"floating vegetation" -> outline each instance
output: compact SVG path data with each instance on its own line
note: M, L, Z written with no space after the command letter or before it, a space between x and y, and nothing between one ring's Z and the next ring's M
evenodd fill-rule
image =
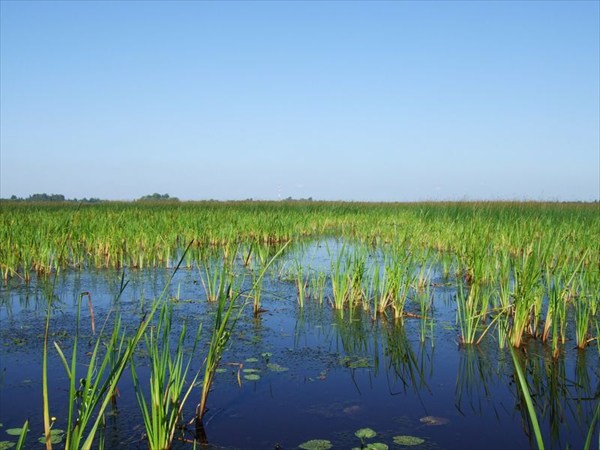
M355 436L362 440L367 439L374 438L377 434L373 429L369 428L363 428L361 429L360 429L355 432Z
M355 356L346 356L341 358L339 362L341 366L353 369L368 368L373 368L373 362L369 360L369 359L365 357Z
M19 428L10 428L5 430L5 431L8 435L15 436L20 436L23 430L23 427Z
M257 381L261 378L259 374L255 373L244 374L244 379L250 381Z
M318 439L315 439L304 442L297 447L304 450L327 450L333 447L331 441L327 440Z
M443 417L431 416L426 416L419 419L419 421L425 425L430 426L438 426L445 425L449 423L449 419Z
M414 436L405 435L402 435L398 436L394 436L393 440L395 444L405 446L414 446L419 445L425 442L425 440L421 438Z
M387 444L379 442L367 442L368 439L371 439L377 436L377 434L373 429L369 428L363 428L358 430L354 433L356 437L360 438L361 444L360 448L356 447L351 450L359 450L363 449L374 450L387 450L388 448Z
M274 363L268 363L267 366L268 369L274 372L285 372L289 370L289 368L281 366L281 365Z
M58 444L62 442L64 438L64 430L56 429L51 429L50 432L50 443L53 444ZM46 438L45 436L41 436L38 440L41 444L46 444Z

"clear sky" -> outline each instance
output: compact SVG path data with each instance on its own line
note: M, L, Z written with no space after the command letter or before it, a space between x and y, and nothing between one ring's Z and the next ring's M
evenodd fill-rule
M600 195L600 1L330 2L219 2L1 1L0 197L27 196L34 193L63 194L69 198L133 199L156 192L187 199L274 199L290 197L332 200L391 201L487 199L546 200L596 200Z

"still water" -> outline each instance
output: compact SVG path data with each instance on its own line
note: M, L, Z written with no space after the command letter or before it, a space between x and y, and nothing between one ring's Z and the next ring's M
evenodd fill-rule
M324 305L307 298L303 308L298 306L296 284L284 274L293 265L288 256L264 279L262 307L266 310L255 319L251 305L246 305L222 360L210 397L204 421L208 448L247 449L292 449L311 439L328 439L334 448L347 449L361 446L354 432L368 426L378 434L368 441L385 443L391 448L410 448L394 443L394 436L416 436L424 441L413 449L528 449L536 446L510 354L500 349L492 334L478 346L459 346L454 287L432 272L433 322L424 325L419 318L406 318L403 324L382 317L376 321L364 310L336 312L326 303L331 289L327 285ZM14 282L0 291L0 441L16 442L16 438L5 431L31 420L27 448L42 448L37 441L42 434L42 348L49 282L35 279L28 286ZM524 357L530 387L547 449L582 448L600 395L598 350L595 345L582 352L568 347L560 359L552 360L549 350L537 341L526 342ZM104 323L108 331L117 312L132 331L153 300L159 297L169 277L169 270L126 271L123 278L129 282L119 298L123 274L112 271L66 272L57 278L49 335L68 353L72 344L77 301L81 292L91 293L97 334ZM192 360L192 372L201 371L215 308L207 302L197 267L178 271L170 287L168 301L174 305L176 335L182 323L188 323L190 340L200 322L203 326L201 341ZM107 414L104 432L107 448L145 448L143 422L127 368L119 385L119 396ZM51 414L57 418L54 428L66 427L68 379L55 349L49 348L49 379ZM83 371L94 339L87 302L83 303L80 335L81 369ZM149 377L143 342L135 356L141 380ZM184 411L184 419L191 420L200 397L200 387L193 391ZM309 254L311 268L328 267L326 252L316 250ZM418 313L418 304L409 297L406 310ZM192 426L176 434L193 440ZM178 440L176 448L194 448Z

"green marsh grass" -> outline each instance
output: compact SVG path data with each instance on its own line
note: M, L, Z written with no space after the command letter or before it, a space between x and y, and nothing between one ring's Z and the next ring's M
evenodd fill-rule
M405 313L405 306L408 298L415 284L416 280L414 261L411 254L406 251L405 255L395 258L390 266L384 267L387 272L385 279L386 281L385 289L388 296L390 305L393 312L393 317L398 320L403 320Z
M331 304L334 309L341 311L344 309L350 298L352 286L351 269L351 259L346 255L345 245L343 245L337 255L332 255L330 252L331 269L330 273L332 288L332 296L333 296Z
M134 387L145 425L148 447L153 450L166 450L170 448L175 437L176 430L181 421L181 416L184 405L190 394L199 375L198 371L190 380L186 380L200 335L201 323L198 327L197 333L191 350L183 348L187 332L184 322L175 349L171 345L171 337L173 314L173 305L169 303L161 306L159 317L156 328L150 328L144 338L150 364L149 395L151 400L147 401L136 372L134 360L130 363ZM186 359L185 353L190 354Z
M308 294L308 281L304 273L304 267L300 261L296 261L295 265L294 274L294 279L296 287L298 306L303 309L305 300Z
M313 269L310 273L309 283L310 287L310 293L311 297L315 300L321 305L323 305L325 296L325 287L327 278L327 274L322 270L315 270Z
M120 315L116 314L112 327L112 332L104 334L104 328L95 339L85 375L81 378L78 369L80 363L78 352L82 300L85 295L91 301L90 293L84 292L78 296L75 327L70 362L68 360L59 344L54 341L54 346L64 367L69 383L68 396L68 415L64 449L91 449L104 420L104 413L109 405L114 402L117 385L123 373L159 306L166 296L174 275L183 261L183 257L170 275L159 298L144 316L131 337L127 337L123 328ZM42 386L45 446L48 450L52 449L52 423L50 417L50 404L48 392L48 350L52 305L57 277L55 275L47 296L49 302L47 310L42 359ZM118 299L127 285L122 277ZM106 347L102 355L101 344ZM98 445L103 442L101 436ZM108 342L104 342L106 336Z

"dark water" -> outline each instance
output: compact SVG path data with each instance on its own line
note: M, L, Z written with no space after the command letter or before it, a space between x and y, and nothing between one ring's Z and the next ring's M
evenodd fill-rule
M347 449L361 446L353 432L369 426L379 434L371 442L384 442L391 448L407 448L393 443L393 436L408 435L425 439L417 449L527 449L536 447L523 400L515 381L513 362L508 351L500 350L493 334L476 348L459 347L452 287L434 288L434 330L427 329L425 342L420 342L422 321L407 318L403 325L383 319L374 322L362 311L337 312L308 298L303 309L298 307L294 283L278 277L287 269L284 264L265 280L262 302L266 312L253 319L251 304L245 310L220 365L226 371L217 375L205 418L206 438L213 448L250 449L297 448L300 443L313 439L329 439L335 448ZM42 448L37 439L42 433L41 357L47 294L41 282L25 286L16 284L2 288L0 314L0 441L17 441L4 430L22 425L25 419L30 419L29 448ZM533 340L526 345L528 379L547 449L583 448L600 392L598 350L594 345L581 353L567 346L564 356L553 362L547 349ZM128 272L125 277L130 281L120 299L115 301L120 285L120 274L110 271L91 271L60 276L55 290L57 296L51 322L51 338L70 352L75 311L80 291L91 292L97 327L119 312L130 329L134 329L152 300L160 295L168 277L168 270ZM178 271L169 291L174 307L177 327L185 321L192 333L201 321L204 326L202 340L192 364L192 370L201 370L214 307L206 302L197 269ZM144 429L128 369L119 386L120 397L107 416L106 429L107 448L145 448ZM67 377L55 350L51 347L49 375L51 414L57 417L55 428L66 427ZM86 302L82 311L81 370L85 370L85 354L93 342ZM201 392L199 388L192 393L183 415L191 420ZM238 385L238 369L254 369L261 378L253 382L245 379ZM142 380L149 376L142 349L136 356ZM418 311L419 306L408 301L407 310ZM311 263L316 267L323 256L317 255ZM176 447L193 448L179 442Z

